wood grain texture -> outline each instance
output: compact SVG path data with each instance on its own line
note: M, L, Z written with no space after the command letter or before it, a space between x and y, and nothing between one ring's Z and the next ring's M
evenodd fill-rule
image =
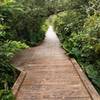
M37 47L30 48L25 50L19 54L13 59L13 63L18 67L27 72L26 78L25 79L19 91L16 99L19 100L96 100L98 99L93 99L87 88L84 84L82 79L81 79L80 75L76 69L76 66L72 64L74 63L69 59L69 57L65 55L65 51L60 47L60 43L56 35L53 31L52 28L50 28L47 33L45 38L44 43ZM88 84L87 82L86 84Z

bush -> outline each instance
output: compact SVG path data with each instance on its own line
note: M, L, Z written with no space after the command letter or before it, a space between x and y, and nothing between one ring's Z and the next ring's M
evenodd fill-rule
M3 90L0 90L0 100L15 100L15 98L12 93L12 91L8 90L7 91Z
M4 80L6 81L7 79L9 82L10 83L14 81L15 81L16 77L14 78L15 75L17 75L16 72L16 70L10 63L11 58L13 57L15 53L22 49L24 49L28 47L26 44L20 42L14 41L7 41L3 43L0 43L0 76L3 76L1 77L0 78L0 83L1 81L0 85L2 82L1 80L5 81ZM0 87L1 89L1 84ZM11 86L10 84L9 86Z
M35 45L39 42L43 40L45 36L45 32L42 28L41 26L45 24L45 22L46 18L47 18L45 14L45 10L41 7L34 5L29 1L29 5L25 6L27 5L22 2L18 3L20 2L14 2L5 4L0 6L0 9L1 19L3 19L1 23L1 24L4 28L4 29L7 33L6 38L9 39L9 37L8 36L10 35L11 38L10 39L17 40L19 41L20 40L25 42L30 45ZM9 32L10 34L8 35Z
M14 56L16 52L20 51L22 49L28 48L28 46L24 43L19 42L21 41L17 42L19 41L5 41L5 42L0 44L0 50L1 52L0 53L4 53L6 56L6 57L10 58Z
M81 14L73 11L65 11L67 12L63 12L58 14L56 19L54 23L54 27L56 28L54 28L58 35L61 36L60 39L63 41L64 38L63 37L70 36L72 32L77 32L82 30L83 29L84 21L82 17L82 16L79 15Z
M14 100L14 98L10 90L17 78L20 72L11 64L10 65L10 60L14 55L14 54L20 50L29 47L24 43L23 43L15 41L7 41L3 42L0 42L0 100Z
M57 17L54 23L54 27L61 41L63 48L68 52L70 56L76 58L79 63L80 64L87 75L98 91L100 92L100 60L100 39L99 35L100 31L99 29L100 27L99 23L100 17L99 15L93 15L82 19L81 14L77 15L77 12L72 13L74 12L73 11L71 12L67 11L69 12L64 12L57 15Z

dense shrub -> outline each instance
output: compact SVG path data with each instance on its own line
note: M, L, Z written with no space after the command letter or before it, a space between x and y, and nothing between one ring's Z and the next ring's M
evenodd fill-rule
M10 3L3 5L0 6L0 10L2 17L3 20L2 21L3 26L7 27L5 29L5 30L8 34L8 32L11 34L9 34L12 38L12 39L16 40L20 40L24 41L28 44L30 45L34 45L39 42L43 40L45 36L45 32L42 28L41 26L44 25L45 21L45 19L46 19L44 15L43 15L44 13L42 9L42 8L37 7L37 8L33 6L32 9L30 6L29 8L23 4L22 5L16 2L17 3Z
M10 63L11 58L15 55L14 54L20 50L29 47L25 44L20 42L14 41L6 41L4 42L0 42L0 100L13 100L14 98L10 90L12 86L16 80L16 79L18 76L20 72L12 65Z
M15 100L15 97L13 96L12 91L8 90L0 90L0 100Z
M82 30L83 29L84 21L80 13L72 11L71 9L70 11L62 12L58 14L54 23L55 31L57 31L58 36L60 33L61 38L59 38L63 40L63 37L70 36L72 32L77 32Z
M0 50L1 52L0 53L4 53L9 59L14 56L15 53L22 49L28 48L28 46L24 43L19 42L21 41L17 42L19 41L4 41L6 42L1 42L0 45Z
M99 14L95 14L90 16L90 15L86 17L81 17L85 15L83 15L78 12L80 11L76 11L72 10L73 11L68 10L68 11L61 13L57 15L54 24L54 28L56 31L62 43L63 48L69 53L69 55L77 59L77 60L80 64L87 75L98 91L100 92L100 22L100 16Z

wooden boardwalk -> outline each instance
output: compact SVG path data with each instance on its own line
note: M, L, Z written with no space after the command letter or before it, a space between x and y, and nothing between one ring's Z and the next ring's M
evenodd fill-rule
M65 55L65 51L60 47L60 43L56 35L53 31L52 28L50 28L47 33L44 42L39 46L31 48L25 50L21 53L17 55L14 59L14 63L15 65L23 70L25 70L27 73L26 77L19 91L16 99L19 100L92 100L91 96L84 85L78 73L72 63L68 56ZM95 100L97 100L96 98Z

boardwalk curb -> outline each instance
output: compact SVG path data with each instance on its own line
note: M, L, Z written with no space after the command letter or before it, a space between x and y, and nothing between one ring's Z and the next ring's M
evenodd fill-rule
M100 96L92 84L87 77L83 71L80 66L74 58L69 58L74 66L79 75L79 76L87 90L90 95L92 99L93 100L100 100Z
M17 96L17 94L24 80L26 76L26 72L19 69L17 69L21 72L20 73L17 79L12 88L13 95L16 96Z

